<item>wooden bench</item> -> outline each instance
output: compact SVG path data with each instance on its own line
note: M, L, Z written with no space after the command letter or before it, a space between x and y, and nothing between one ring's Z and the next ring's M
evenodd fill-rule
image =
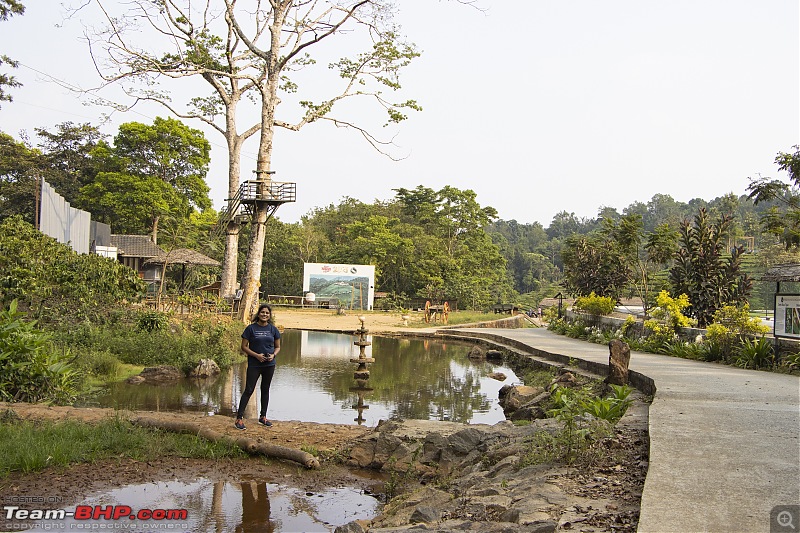
M492 306L493 313L498 314L512 314L519 309L515 305L511 304L496 304Z

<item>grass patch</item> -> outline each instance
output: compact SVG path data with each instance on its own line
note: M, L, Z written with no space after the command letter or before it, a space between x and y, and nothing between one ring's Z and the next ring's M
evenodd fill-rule
M503 315L492 313L488 313L477 311L470 311L461 311L451 312L448 316L448 325L461 324L468 324L472 323L492 321L507 317L509 315Z
M234 445L207 441L196 436L172 433L161 430L140 428L118 417L93 424L75 421L45 422L19 421L13 411L7 411L0 421L0 455L3 459L0 469L0 479L14 472L27 473L35 472L52 466L67 467L72 464L98 461L111 458L130 458L136 460L149 460L164 456L191 458L216 459L228 457L245 457L246 453Z

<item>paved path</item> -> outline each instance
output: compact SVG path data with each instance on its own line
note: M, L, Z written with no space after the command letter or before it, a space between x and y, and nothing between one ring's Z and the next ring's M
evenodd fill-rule
M770 510L777 505L800 505L800 377L749 370L633 351L629 368L653 379L657 390L649 411L650 461L642 498L639 532L770 532ZM608 364L608 347L557 335L544 329L476 329L457 330L475 336L511 339L542 352ZM793 529L786 527L772 530L800 533L799 513L794 511Z

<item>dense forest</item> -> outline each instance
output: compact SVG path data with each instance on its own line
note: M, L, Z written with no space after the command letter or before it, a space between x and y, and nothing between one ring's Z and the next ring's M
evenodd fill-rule
M772 285L758 282L759 274L771 265L796 259L793 216L796 212L796 184L761 178L746 191L731 192L709 200L695 198L685 204L661 193L620 210L600 205L596 217L583 218L564 210L555 215L548 228L536 223L500 220L494 207L480 205L474 192L449 186L437 191L420 185L413 189L396 188L394 197L368 204L346 196L337 203L315 208L296 223L281 222L280 213L268 223L261 285L263 293L287 295L302 295L303 262L368 264L376 266L376 290L387 294L381 305L400 308L415 298L457 301L459 308L485 309L497 302L513 302L531 307L561 291L569 294L608 293L618 299L637 295L652 300L660 288L670 288L670 274L681 248L681 226L692 229L703 212L724 258L738 250L740 267L753 279L749 297L752 308L771 308ZM153 124L125 123L111 140L90 124L63 123L50 130L36 129L37 143L0 133L0 221L16 215L33 224L36 178L46 179L72 206L91 212L93 219L110 224L114 233L149 234L162 248L189 247L220 259L225 245L214 229L219 214L212 209L205 180L209 161L209 146L202 133L176 120L157 118ZM788 173L789 182L797 177L798 153L777 153L777 171ZM218 272L193 268L189 280L195 287L216 279ZM581 279L581 271L593 272L591 283ZM246 251L240 250L240 264Z

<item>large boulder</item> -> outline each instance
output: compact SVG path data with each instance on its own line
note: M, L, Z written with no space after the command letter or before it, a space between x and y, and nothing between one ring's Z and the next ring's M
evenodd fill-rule
M499 404L503 409L506 417L511 418L512 414L523 406L540 397L544 392L547 398L544 388L540 387L534 387L523 385L516 385L512 386L508 385L501 388L499 392Z
M189 373L189 377L202 378L206 378L218 375L221 371L219 367L214 360L206 358L200 360L197 366Z

